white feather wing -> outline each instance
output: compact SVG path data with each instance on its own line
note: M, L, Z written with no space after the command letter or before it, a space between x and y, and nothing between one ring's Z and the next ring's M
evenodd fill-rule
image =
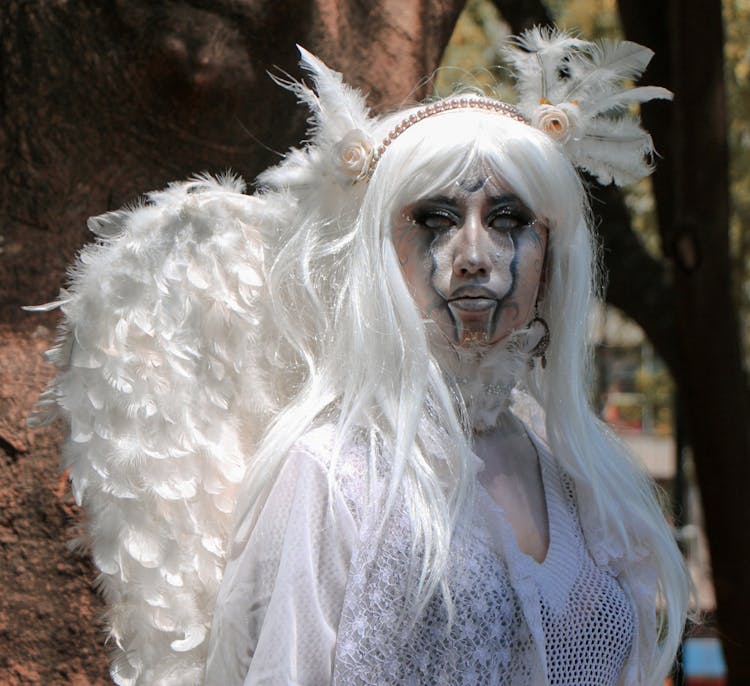
M212 610L224 566L225 549L236 490L264 414L263 392L257 371L258 293L263 283L263 257L258 228L267 220L263 199L242 195L242 182L201 177L148 196L149 204L89 220L100 241L82 251L72 274L72 283L57 303L65 315L58 344L48 355L60 371L42 398L36 417L38 423L62 416L71 427L63 448L63 464L69 469L75 498L87 511L89 545L100 576L98 583L108 605L109 632L118 649L111 672L117 684L201 684Z

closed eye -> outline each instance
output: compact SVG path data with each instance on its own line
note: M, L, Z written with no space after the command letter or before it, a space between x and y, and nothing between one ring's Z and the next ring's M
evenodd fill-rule
M533 219L521 213L513 211L502 211L490 216L487 220L487 226L495 230L503 232L510 232L518 230L527 226Z
M414 210L413 214L413 218L416 223L432 231L439 232L446 231L458 225L460 221L459 216L446 208L428 207L422 207Z

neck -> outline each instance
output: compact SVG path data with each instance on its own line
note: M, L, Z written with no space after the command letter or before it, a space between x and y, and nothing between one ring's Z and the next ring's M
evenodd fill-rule
M526 355L510 349L501 343L490 347L466 349L440 346L441 350L437 352L440 358L440 363L454 382L463 399L470 425L475 434L485 433L504 426L510 416L511 392L525 377L528 367Z

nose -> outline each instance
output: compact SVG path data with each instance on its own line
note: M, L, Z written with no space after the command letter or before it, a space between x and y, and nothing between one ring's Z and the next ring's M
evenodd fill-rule
M455 276L464 278L489 275L492 269L492 263L490 253L492 245L486 231L478 217L467 215L463 225L455 237L455 242L453 260L453 271Z

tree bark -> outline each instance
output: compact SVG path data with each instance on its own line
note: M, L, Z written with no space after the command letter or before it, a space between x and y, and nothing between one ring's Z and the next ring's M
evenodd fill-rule
M514 34L518 34L525 30L537 25L551 25L555 22L546 5L538 0L492 0L495 6L505 20L511 27Z
M377 3L333 0L292 0L280 4L251 0L196 0L149 3L144 0L82 0L73 4L48 1L33 3L11 0L0 5L0 230L5 240L0 262L0 322L18 322L20 305L52 299L77 248L85 241L85 218L132 202L143 192L200 171L220 172L230 168L251 180L302 138L306 114L290 94L273 83L266 72L287 72L300 79L295 41L312 50L333 68L346 71L347 81L367 92L371 106L384 110L424 96L429 83L422 78L436 68L465 0L383 0Z
M647 126L662 140L668 140L666 161L655 181L663 245L673 275L677 332L674 345L678 359L676 379L686 412L687 430L697 470L712 561L718 621L729 672L729 685L750 684L750 599L746 591L747 568L750 563L750 514L743 488L750 480L750 450L748 390L743 365L736 305L733 301L728 236L729 217L728 134L724 78L722 9L720 0L678 0L669 6L640 0L620 0L621 13L627 36L658 48L665 54L654 61L654 80L672 87L676 95L671 112L648 116Z

